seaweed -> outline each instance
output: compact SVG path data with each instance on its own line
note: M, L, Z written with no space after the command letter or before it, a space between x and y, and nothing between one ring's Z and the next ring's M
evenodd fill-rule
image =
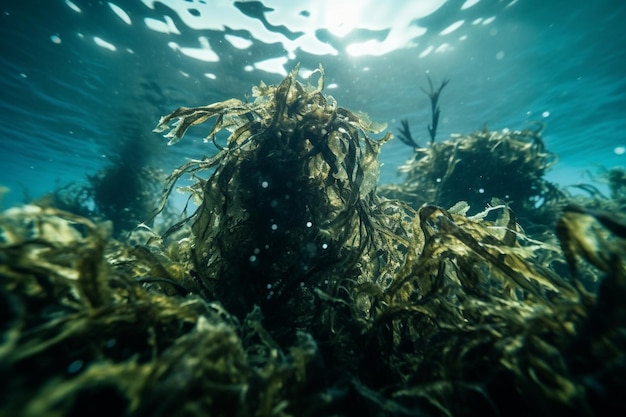
M440 86L436 89L434 87L431 78L427 75L428 82L430 87L429 91L422 89L423 92L428 95L431 103L431 112L432 118L431 123L427 126L430 137L430 141L431 145L434 143L436 135L441 111L438 103L440 95L444 87L449 83L450 79L445 79L441 82Z
M409 125L407 119L401 119L401 128L399 129L399 133L398 137L403 143L416 149L421 148L421 147L415 140L412 136Z
M474 212L482 210L494 197L505 201L513 210L519 219L523 219L528 228L541 232L554 227L557 213L566 203L568 195L543 177L557 161L556 155L546 150L541 135L542 127L538 126L524 130L489 131L485 128L469 135L453 134L450 140L434 144L415 155L399 169L407 176L401 184L378 187L380 195L405 200L416 208L427 202L449 208L461 201L465 201Z
M321 95L325 74L320 66L318 83L305 85L296 80L297 66L279 86L261 85L253 90L254 103L231 100L195 108L180 108L160 120L155 131L164 131L176 119L166 136L172 145L182 138L188 128L215 118L215 122L206 139L210 141L223 128L231 132L225 148L209 161L192 162L178 169L163 195L165 199L176 179L183 173L215 168L209 180L197 184L201 205L193 217L194 246L192 255L195 269L209 291L231 311L243 316L254 305L260 305L269 319L283 320L287 317L307 329L306 321L315 316L314 288L325 287L324 282L339 280L355 274L354 266L364 254L387 248L378 241L388 241L392 235L379 232L385 227L372 221L372 209L376 204L374 190L378 175L377 151L390 135L376 142L366 135L367 131L381 130L364 115L353 113L338 106L333 98ZM301 311L301 315L285 314L285 308ZM380 265L380 273L392 263L390 259Z
M306 401L304 375L313 375L316 370L308 368L317 355L316 345L304 336L290 351L278 353L270 337L256 337L263 332L260 313L251 312L243 324L218 304L196 296L198 288L171 259L164 266L158 259L165 254L153 248L154 257L138 254L133 248L107 239L102 228L86 219L54 209L27 206L3 213L0 217L2 240L0 247L0 291L7 314L2 316L2 336L0 347L0 372L5 383L0 402L0 414L20 416L51 415L73 415L102 410L118 415L169 415L212 411L211 415L281 415L283 394ZM183 296L166 291L170 281L185 285L192 291ZM145 273L159 273L164 286L146 277ZM283 387L282 383L289 380L291 385Z
M165 209L168 196L179 178L187 174L197 181L187 189L200 208L161 236L143 226L133 241L113 239L109 222L98 222L57 209L29 205L0 213L0 376L5 383L0 395L0 415L79 415L103 410L116 415L340 416L601 415L607 410L626 411L621 394L625 388L626 270L625 221L601 205L568 205L566 195L553 199L544 188L530 188L529 203L538 192L555 212L556 235L539 240L521 228L519 213L533 208L493 196L485 209L473 212L474 199L449 205L408 203L382 197L376 191L378 149L389 136L375 142L367 133L377 127L367 117L339 107L332 97L322 95L323 69L315 85L297 81L297 66L279 86L257 85L252 103L232 100L194 108L181 108L162 118L157 127L173 141L180 140L188 128L215 119L207 140L223 128L231 132L226 146L213 157L191 160L169 175L153 217ZM432 145L416 171L428 178L430 166L446 186L474 147L485 147L509 164L521 159L521 174L544 186L537 174L550 159L537 132L483 132ZM447 195L432 182L429 197ZM199 172L213 170L208 179L200 179Z
M429 97L431 105L431 123L426 126L429 133L431 146L435 142L441 110L438 103L439 102L439 98L444 87L449 83L450 79L444 79L436 90L428 73L427 78L429 85L429 92L422 88L422 91ZM412 147L417 150L422 147L413 139L407 119L403 119L401 122L401 126L398 138L405 144Z
M86 177L86 183L73 182L60 185L52 192L34 203L46 207L53 207L87 217L111 221L113 226L113 236L118 237L128 234L147 219L153 210L154 196L160 188L163 180L161 171L149 166L150 154L149 145L136 138L122 140L119 149L115 150L108 164L97 172Z

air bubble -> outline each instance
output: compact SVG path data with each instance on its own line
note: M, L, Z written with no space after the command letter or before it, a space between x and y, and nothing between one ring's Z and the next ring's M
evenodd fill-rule
M75 360L68 366L67 371L70 374L74 374L78 372L83 368L84 364L82 360Z

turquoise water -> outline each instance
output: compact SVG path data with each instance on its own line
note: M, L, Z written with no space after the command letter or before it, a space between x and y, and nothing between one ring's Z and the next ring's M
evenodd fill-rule
M603 167L626 166L626 34L622 28L626 18L626 3L618 0L578 1L516 0L444 1L272 1L258 2L204 1L107 1L56 0L29 2L6 0L0 7L0 184L10 188L1 205L5 208L41 196L61 185L93 175L119 153L123 143L136 142L138 146L125 148L137 163L148 163L168 171L188 160L215 152L214 146L201 140L209 127L201 126L172 148L153 129L159 117L182 105L195 106L247 95L258 82L277 83L299 61L304 74L321 64L325 67L327 91L346 109L366 111L374 121L385 122L394 133L406 117L418 142L427 143L431 107L421 88L427 87L426 73L437 83L446 78L452 79L441 97L442 116L437 140L443 140L453 133L469 133L481 127L523 129L536 120L545 123L545 145L560 158L547 177L563 185L590 181L587 172L596 173ZM397 139L383 146L381 182L399 182L396 170L413 152Z

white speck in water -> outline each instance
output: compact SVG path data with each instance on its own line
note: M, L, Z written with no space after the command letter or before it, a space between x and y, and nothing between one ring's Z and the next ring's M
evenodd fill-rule
M57 34L55 34L50 37L50 38L52 42L56 44L60 44L62 41L59 35Z
M437 178L436 181L438 183L440 183L442 181L441 178Z
M626 147L622 146L617 146L619 147L615 147L614 152L617 155L622 155L626 153Z
M326 249L328 248L328 244L327 243L323 243L321 247L323 248L321 249Z
M482 194L486 191L482 188L481 188L477 191Z
M312 227L312 223L313 222L309 221L306 223L306 227L308 228Z
M269 184L268 181L262 181L261 184L262 188L268 188Z
M278 225L276 224L272 224L271 226L271 230L275 231L276 230L278 229Z
M69 0L65 0L65 3L69 8L78 13L80 13L82 12L80 8L75 4Z
M252 263L254 263L257 259L256 255L252 255L249 257L249 261Z
M546 118L550 116L550 112L549 111L545 111L543 112L542 113L542 117Z

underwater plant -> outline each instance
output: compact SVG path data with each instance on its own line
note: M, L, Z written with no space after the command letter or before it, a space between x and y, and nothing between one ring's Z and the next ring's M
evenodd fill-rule
M180 140L188 128L215 117L215 123L206 140L211 141L222 128L231 131L226 147L209 159L194 161L180 168L170 180L171 185L184 171L195 172L215 167L210 179L198 181L194 189L201 207L192 215L194 242L192 253L194 268L208 292L221 301L231 312L244 316L255 305L259 305L268 319L293 320L306 329L306 322L317 315L316 290L328 291L340 281L362 279L357 265L367 253L375 264L367 266L376 270L375 275L383 275L386 268L394 269L400 265L396 255L379 261L375 253L393 244L393 233L385 234L386 224L375 222L373 212L381 209L374 194L379 167L377 158L380 146L390 138L389 134L379 141L370 139L365 132L380 131L384 127L371 122L365 115L353 113L338 106L333 98L322 95L324 75L321 66L313 75L320 76L316 85L305 85L296 80L297 66L279 86L261 85L253 89L254 102L248 103L232 100L196 108L181 108L162 118L155 131L165 131L173 120L177 120L167 135L171 144Z
M622 167L615 167L605 171L603 174L605 180L608 184L610 193L610 197L614 200L620 200L626 202L626 169Z
M130 138L121 140L118 148L114 149L107 165L95 173L86 176L86 183L73 182L60 185L51 193L38 200L36 204L44 206L51 206L83 216L112 222L114 237L127 235L150 216L154 209L155 200L154 196L158 194L163 180L161 171L152 167L150 163L153 153L148 142L142 140L138 129L131 129L124 131Z
M299 83L296 67L280 85L255 87L253 103L231 100L195 108L180 108L160 120L158 128L175 143L188 128L215 118L208 140L223 128L230 133L227 144L215 156L187 162L168 177L155 216L166 207L167 197L180 177L189 173L197 182L186 189L200 203L197 211L162 235L136 245L110 238L105 226L56 208L26 206L0 212L0 378L6 383L0 393L0 415L32 417L44 415L73 416L104 410L113 415L140 416L395 416L552 415L591 416L626 412L622 394L626 386L626 265L626 221L601 208L567 205L556 215L558 242L536 240L525 233L511 204L495 197L484 210L471 214L469 202L458 202L448 209L428 203L414 209L402 201L383 198L376 193L377 153L383 141L373 141L366 133L378 129L367 117L339 107L332 97L322 95L323 69L316 85ZM500 148L531 150L539 160L543 152L530 133L483 132L473 139ZM449 149L445 142L429 148L445 154ZM212 173L207 180L195 174L208 169Z
M439 102L439 98L444 87L449 83L450 79L444 79L436 90L428 73L427 77L430 89L427 91L422 88L422 91L429 97L431 105L431 122L427 127L430 137L430 144L432 145L435 141L441 110L438 103ZM399 130L399 134L398 138L404 143L416 149L421 148L417 142L413 138L408 124L408 120L404 119L401 122L401 127Z
M540 127L518 131L514 130L492 131L485 129L466 135L454 134L449 140L433 144L427 149L422 149L401 167L399 171L407 176L401 184L392 184L379 187L378 192L385 197L402 199L417 208L426 202L449 208L461 201L465 201L474 212L481 211L494 197L507 202L515 212L517 217L524 220L524 228L535 225L553 228L559 210L565 203L566 195L543 177L548 169L556 163L557 156L547 150L542 140Z
M445 79L441 82L440 86L436 89L434 87L431 79L428 75L427 77L430 89L427 91L423 89L424 93L428 95L431 103L431 112L432 118L431 123L427 126L430 137L430 141L431 145L434 143L436 135L441 111L438 103L440 95L444 87L449 83L450 79Z

